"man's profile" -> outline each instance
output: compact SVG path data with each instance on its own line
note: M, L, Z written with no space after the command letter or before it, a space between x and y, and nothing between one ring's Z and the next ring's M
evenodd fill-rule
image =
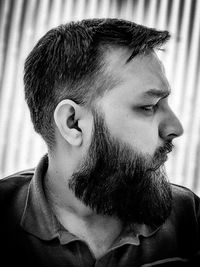
M0 180L0 198L1 218L0 223L1 251L5 266L41 266L45 267L82 266L187 266L195 266L200 248L200 199L189 189L169 183L164 166L168 154L173 148L173 139L183 134L182 125L168 104L168 98L170 94L170 86L164 72L162 62L157 58L156 50L166 43L170 37L169 32L156 30L128 21L116 19L90 19L58 26L45 34L39 41L26 59L24 71L25 98L29 108L35 131L41 135L47 145L48 154L43 157L35 169L23 171Z

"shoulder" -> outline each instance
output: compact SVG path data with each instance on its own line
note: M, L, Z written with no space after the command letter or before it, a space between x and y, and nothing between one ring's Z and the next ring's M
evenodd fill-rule
M0 179L0 203L4 202L7 200L5 199L13 198L17 196L21 190L26 189L27 189L30 182L32 178L34 173L34 169L29 169L19 172L15 173L4 178Z
M190 189L180 185L172 184L172 191L173 203L173 207L177 214L183 214L183 216L191 216L189 215L196 217L196 219L200 220L200 198L191 190Z
M29 185L33 176L34 172L34 169L30 169L28 170L22 171L11 175L4 178L0 180L0 212L2 216L2 218L0 221L0 232L3 228L4 230L9 229L11 230L14 226L18 224L20 220L24 209L26 205L26 201L29 189Z
M33 176L34 172L35 169L33 167L32 169L28 169L23 171L18 172L8 176L1 179L0 180L0 189L12 187L17 187L31 180Z
M172 193L174 200L179 201L198 201L196 202L200 201L199 195L198 197L193 191L186 187L179 185L175 184L171 184L172 188Z

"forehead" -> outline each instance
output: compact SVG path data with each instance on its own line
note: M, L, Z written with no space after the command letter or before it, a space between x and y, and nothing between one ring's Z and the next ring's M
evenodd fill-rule
M164 71L164 67L162 63L159 59L155 51L150 51L143 54L137 56L127 63L127 61L131 55L133 50L125 47L111 47L113 48L108 48L106 52L105 53L105 59L106 65L109 70L116 71L116 72L120 70L121 72L121 67L125 67L126 66L127 68L134 67L136 72L138 67L144 63L146 65L147 60L148 62L151 66L151 67L155 67L157 64L157 67ZM128 63L133 63L131 64ZM137 64L140 63L139 65Z
M151 52L147 54L137 56L129 62L127 64L127 60L130 56L132 51L129 49L121 48L117 48L112 50L107 53L105 58L107 71L113 76L113 78L119 80L118 86L115 87L114 90L121 88L124 97L126 93L136 96L140 96L150 89L157 89L161 90L166 93L170 91L170 87L167 79L165 75L164 67L162 63L157 56L155 52Z

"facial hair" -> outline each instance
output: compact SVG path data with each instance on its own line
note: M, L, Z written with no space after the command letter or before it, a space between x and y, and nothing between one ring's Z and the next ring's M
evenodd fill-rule
M92 140L87 154L78 170L74 172L69 183L69 188L74 192L75 196L88 206L98 214L113 216L121 220L122 224L131 226L135 223L143 223L152 227L156 227L162 224L170 214L172 201L172 197L170 184L167 180L164 167L164 162L166 159L166 154L172 150L172 144L169 142L157 149L153 157L151 157L135 151L126 144L111 136L105 122L103 115L96 111L93 111L94 119L94 128Z

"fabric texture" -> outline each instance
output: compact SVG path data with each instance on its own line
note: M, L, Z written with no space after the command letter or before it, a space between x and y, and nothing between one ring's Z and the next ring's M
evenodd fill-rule
M82 240L67 231L57 220L48 204L43 187L43 181L48 165L48 156L45 155L36 168L21 172L0 180L0 210L1 214L0 225L0 248L1 262L0 266L11 266L72 267L95 266L99 267L110 266L118 266L122 267L133 266L141 266L145 267L152 266L200 266L200 199L192 192L188 189L177 185L172 184L173 198L173 206L171 214L164 224L156 229L151 229L144 225L138 225L134 232L125 231L105 255L98 260L96 260L88 245Z

